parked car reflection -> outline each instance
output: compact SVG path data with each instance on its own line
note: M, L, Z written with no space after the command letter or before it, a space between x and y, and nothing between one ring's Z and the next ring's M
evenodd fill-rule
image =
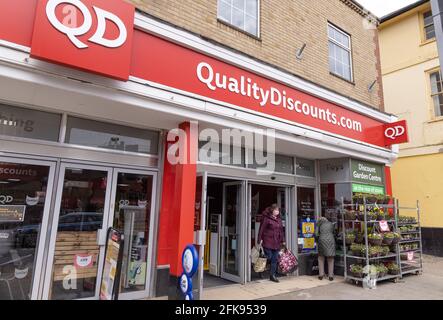
M90 212L72 212L60 217L59 220L58 231L96 231L102 227L103 215L102 213ZM4 233L8 232L8 239L9 244L15 247L20 247L27 248L36 246L41 225L39 224L33 224L31 225L25 225L16 227L15 229L3 230Z

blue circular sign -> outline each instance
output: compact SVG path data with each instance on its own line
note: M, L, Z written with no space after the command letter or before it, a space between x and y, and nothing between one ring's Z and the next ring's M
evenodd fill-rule
M179 281L179 285L181 292L185 295L187 295L192 292L192 279L191 279L184 273L180 276Z
M194 300L194 298L192 292L188 292L190 293L186 294L185 299L186 300Z
M184 272L189 278L192 278L195 273L197 272L198 268L199 259L198 258L198 253L196 249L193 245L188 245L185 249L182 256L182 264Z

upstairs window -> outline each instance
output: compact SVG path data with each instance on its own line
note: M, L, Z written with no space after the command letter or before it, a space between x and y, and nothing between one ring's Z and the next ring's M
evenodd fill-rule
M330 72L344 79L349 81L353 81L352 72L351 42L351 39L349 35L330 24L328 26L329 52L329 60Z
M435 31L433 18L432 11L428 11L423 14L424 26L424 36L426 41L435 38Z
M259 0L218 0L218 18L223 21L237 28L250 34L258 37L259 31Z
M439 117L443 116L443 88L441 76L440 71L435 71L430 74L431 88L431 93L433 102L434 110L435 117Z

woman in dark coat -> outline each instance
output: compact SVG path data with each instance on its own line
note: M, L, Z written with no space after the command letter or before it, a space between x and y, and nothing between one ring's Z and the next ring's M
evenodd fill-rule
M319 275L319 279L322 280L325 275L324 266L326 257L328 264L328 272L329 280L333 282L334 274L334 259L336 254L335 237L335 229L334 218L330 213L324 217L320 217L318 221L316 238L318 242L318 253Z
M277 205L273 204L272 206L267 208L262 215L262 220L259 231L258 238L258 242L261 243L268 258L271 262L270 280L274 282L280 282L276 277L277 270L278 256L281 247L285 244L284 240L284 236L282 220L280 216L280 211Z

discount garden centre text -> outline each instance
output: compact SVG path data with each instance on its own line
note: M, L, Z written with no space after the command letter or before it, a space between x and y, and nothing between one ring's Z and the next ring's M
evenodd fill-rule
M364 164L358 164L358 168L361 172L356 171L354 170L352 174L353 174L353 178L367 180L372 182L376 182L381 183L382 181L382 177L380 177L377 173L377 172L376 168L363 165Z
M197 76L199 80L207 86L210 90L215 91L219 89L227 90L233 93L253 98L258 101L261 107L265 107L269 103L276 106L285 108L289 111L293 111L315 119L320 119L334 125L352 130L358 132L362 132L362 126L361 122L339 115L329 110L308 104L293 97L288 97L285 90L280 90L274 87L267 89L262 88L249 77L242 76L238 78L228 76L215 71L209 63L202 62L197 65Z

